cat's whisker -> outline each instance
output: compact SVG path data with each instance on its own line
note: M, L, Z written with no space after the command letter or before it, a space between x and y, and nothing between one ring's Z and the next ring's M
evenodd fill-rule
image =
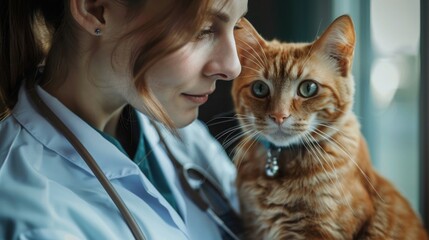
M258 59L258 63L259 61L263 67L265 62L265 65L267 62L263 60L257 51L248 43L240 39L237 39L237 42L247 45L245 46L254 52L253 53L249 52L246 48L241 46L238 43L238 48L243 50L247 52L248 54L257 59Z
M263 65L262 59L258 58L258 55L255 55L250 52L245 48L241 47L238 48L244 51L249 54L251 58L243 56L242 57L247 59L254 63L255 64L262 69L264 68L264 63Z
M223 137L225 132L233 131L237 130L244 129L247 127L252 127L253 125L252 123L248 123L246 124L241 124L234 126L231 127L224 130L215 136L216 138L219 137Z
M256 117L250 115L237 113L233 116L238 117L245 117L255 119Z
M349 153L345 150L346 148L339 142L331 136L330 136L324 132L318 129L314 129L314 131L313 132L317 134L326 140L329 141L335 145L335 146L340 147L344 154L351 158L350 153ZM336 129L338 132L342 132L340 131ZM325 126L328 127L330 126Z
M253 131L255 132L248 134L250 135L236 146L232 151L237 153L235 154L233 159L236 159L235 155L239 154L242 155L240 156L242 157L237 160L236 161L237 170L240 168L241 164L249 149L258 141L258 137L254 138L260 133L258 131ZM245 148L244 147L249 141L253 141L250 145L248 149L246 149L244 153L242 153L237 150L241 149Z
M241 140L231 151L233 155L233 158L232 158L236 166L236 167L238 171L240 164L241 166L241 162L244 158L243 156L239 159L237 159L237 156L240 156L240 151L237 151L243 148L245 144L249 141L248 139L244 138L245 139L241 139Z
M314 144L318 142L308 133L307 132L304 136L304 140L308 143L308 148L304 146L309 154L313 156L313 158L317 159L319 163L332 185L337 187L337 192L341 195L341 192L345 197L345 193L340 182L339 181L338 176L336 172L334 167L329 164L329 163L324 157L323 153L317 148L318 147ZM326 169L324 165L320 159L319 156L327 163L334 175L337 181L335 181L331 175ZM350 204L346 199L345 201L347 205L348 205L352 212L354 212L354 211ZM326 236L330 236L329 232L323 231L325 232ZM338 185L340 185L339 187L338 189Z
M261 78L261 74L243 74L239 76L242 78L247 78L245 79L256 78Z
M233 116L237 119L242 119L255 120L256 118L256 117L243 114L241 115L237 114Z
M333 182L332 181L333 185L335 185L339 186L339 190L338 193L343 195L344 201L348 206L353 213L354 211L349 201L346 197L346 193L345 191L338 175L337 169L336 169L334 164L334 160L331 155L327 153L315 138L310 134L308 134L308 137L312 139L313 143L315 144L317 148L319 153L325 161L330 167L333 172L336 179L335 183ZM326 156L329 160L329 161L324 157Z
M346 151L344 146L337 141L331 137L327 135L323 132L317 129L313 132L317 134L326 140L330 142L335 146L348 157L351 162L355 165L371 187L382 201L385 202L381 195L379 193L376 189L373 184L370 180L369 177L362 169L353 159L350 154Z
M232 127L225 130L221 132L215 136L215 139L220 140L218 139L225 137L223 136L228 135L227 138L233 133L239 130L240 130L244 129L240 126L234 126L236 127Z
M242 134L240 133L244 132L245 128L241 126L237 126L235 127L229 128L216 135L215 138L219 140L221 138L225 136L227 136L224 138L226 138L222 144L224 147L228 147L223 144L228 144L230 140L229 137L230 139L231 134L237 132L237 134ZM233 137L235 137L234 135ZM243 131L240 131L241 130Z
M246 33L249 33L253 39L257 42L260 49L264 56L265 62L266 63L268 63L268 59L263 48L257 38L246 29L244 30L248 32ZM255 49L254 51L257 53L257 52ZM249 46L252 48L254 47Z
M307 134L304 134L303 138L309 148L308 150L314 154L312 154L319 162L319 163L330 180L331 180L332 184L334 184L334 182L330 175L326 169L324 165L320 159L319 156L322 157L323 159L323 156L317 149L315 145L314 144L312 139L310 139L311 135L309 133L305 133ZM332 171L335 169L331 168ZM325 162L327 161L324 158ZM319 152L319 155L318 154Z
M263 48L262 47L259 42L254 35L249 33L247 29L244 30L247 31L256 42L258 42L258 46L259 46L261 51L264 55L264 59L259 55L258 51L251 46L250 44L245 41L242 40L238 38L237 41L240 41L238 42L243 43L248 47L253 50L254 54L255 52L256 56L258 56L262 63L263 62L264 62L266 66L268 63L268 59Z
M236 120L241 124L239 125L244 125L248 126L250 124L254 125L256 123L255 119L244 118L244 117L242 118L236 118Z
M205 124L209 127L227 123L234 122L242 120L245 121L249 121L249 119L242 117L244 118L237 118L233 117L235 118L228 118L230 119L225 118L224 120L217 119L217 122L213 122L209 124ZM236 127L236 125L235 125L232 127ZM242 125L240 124L239 124L237 125ZM224 130L229 130L227 129L226 129Z
M320 126L324 126L323 127L329 128L337 132L341 132L341 130L339 130L339 129L329 125L323 123L319 123L316 125Z
M208 121L206 125L209 127L217 125L226 123L236 121L237 119L233 117L226 117L222 118L219 118L213 119L209 121ZM222 119L224 120L221 120ZM222 121L219 121L220 120Z
M320 126L325 127L334 131L334 132L339 134L345 137L347 137L347 134L343 131L330 125L324 124L322 123L318 123L317 126ZM329 135L325 133L328 137ZM324 131L318 130L322 132ZM331 122L334 123L336 122Z
M226 140L222 143L222 145L224 148L228 148L235 142L240 139L244 136L248 134L249 133L245 131L241 131L234 135L235 136L229 137L236 131L231 131L227 137L226 136ZM243 128L242 130L244 130Z
M320 165L327 176L334 186L334 181L330 175L327 171L319 157L313 148L315 148L315 146L311 144L311 139L308 138L309 134L310 133L306 133L300 141L302 142L307 151L313 158L317 159ZM324 230L324 234L327 236L330 236L330 234L325 231ZM305 142L307 143L307 146L306 145ZM305 141L303 142L302 139L303 140ZM308 146L308 149L307 147Z
M248 66L242 65L242 69L243 68L249 69L257 73L261 72L259 70Z
M244 56L240 56L244 59L247 59L248 60L255 64L255 65L261 69L265 69L264 68L263 64L259 62L254 60L255 57L254 56L248 57Z
M252 116L253 117L248 116L250 117L237 117L238 121L239 119L241 123L246 123L244 124L251 123L252 123L259 126L260 124L261 126L265 125L265 121L262 119L257 118Z
M236 120L238 120L238 121L241 125L246 124L246 125L249 124L256 124L260 123L258 119L254 118L244 117L237 117Z
M324 165L317 154L315 148L313 144L312 146L312 141L309 139L308 134L307 132L306 134L304 134L302 139L304 140L306 144L304 144L304 146L308 146L308 148L306 148L311 155L315 158L316 158L325 173L332 182L333 184L333 181L330 176L328 172L324 166Z
M334 124L338 124L342 123L342 121L334 120L320 120L319 124L320 123L332 124L330 125L328 126L330 126Z
M243 122L242 123L227 129L226 129L215 136L215 138L220 138L222 137L229 132L233 132L238 130L243 129L243 130L248 127L252 127L253 125L253 123L250 123L249 118L245 117L241 117L237 118L238 117L233 117L233 118L229 120L225 120L222 122L227 122L239 120L243 120ZM244 123L244 121L249 121L249 123Z
M234 112L234 115L224 115L218 116L213 118L208 121L207 120L207 124L208 124L214 121L221 119L234 119L236 114Z

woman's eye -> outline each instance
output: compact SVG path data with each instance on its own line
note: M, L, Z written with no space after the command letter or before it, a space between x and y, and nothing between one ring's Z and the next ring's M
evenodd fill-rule
M315 81L311 80L306 80L302 82L301 82L298 89L298 95L302 96L300 97L309 98L315 96L318 92L318 85Z
M269 95L270 92L269 87L265 82L261 80L256 80L252 85L252 93L255 97L260 98L264 98Z
M238 30L243 29L242 23L243 17L239 19L234 26L234 30Z
M234 30L239 30L244 28L240 25L240 24L237 24L234 26Z
M208 36L214 33L215 32L213 27L211 25L210 27L204 28L198 33L197 38L198 39L203 39Z

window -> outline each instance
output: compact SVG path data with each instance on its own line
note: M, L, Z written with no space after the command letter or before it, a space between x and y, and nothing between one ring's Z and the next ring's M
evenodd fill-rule
M371 118L371 134L368 134L371 139L371 150L373 154L374 164L380 173L392 181L411 203L415 210L419 211L419 96L420 71L419 66L420 14L420 0L377 0L370 3L370 19L371 41L373 57L370 73L370 82L368 90L373 103Z

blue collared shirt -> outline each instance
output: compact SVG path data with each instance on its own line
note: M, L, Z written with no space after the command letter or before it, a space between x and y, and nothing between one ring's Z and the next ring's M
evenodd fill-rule
M116 207L86 164L67 140L35 110L25 90L21 88L18 102L11 115L0 123L0 239L132 239L132 235ZM137 165L90 126L38 86L37 91L43 100L78 138L98 163L105 174L129 208L148 240L189 239L220 239L217 226L186 197L178 183L176 174L172 165L159 142L159 138L146 117L142 113L138 115L146 137L167 178L183 218L175 211L142 173ZM218 179L226 194L236 204L233 182L235 175L235 169L219 145L209 135L201 123L196 122L180 131L184 139L181 143L166 133L167 140L171 145L180 161L195 161L207 169Z

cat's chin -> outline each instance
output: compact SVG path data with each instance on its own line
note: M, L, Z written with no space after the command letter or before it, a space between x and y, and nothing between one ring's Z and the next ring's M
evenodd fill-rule
M278 147L288 147L294 145L300 145L302 142L302 137L299 135L293 134L295 135L281 134L272 134L268 135L264 135L264 138L269 142Z

